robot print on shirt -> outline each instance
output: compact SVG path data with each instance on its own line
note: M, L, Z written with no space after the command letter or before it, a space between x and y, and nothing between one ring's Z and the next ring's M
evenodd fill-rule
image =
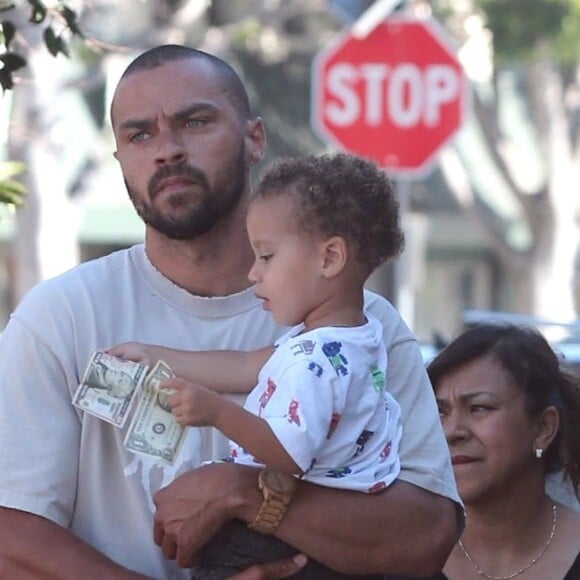
M266 387L262 393L259 398L259 412L258 416L261 416L261 414L273 395L277 387L276 383L270 378L268 378Z
M344 467L335 468L330 470L326 473L326 477L337 478L341 478L345 477L349 474L350 474L352 470L347 466L342 466Z
M330 440L330 438L334 432L338 424L341 417L341 414L335 411L332 415L329 427L326 438Z
M385 375L379 368L371 369L372 381L372 385L375 390L379 393L384 389L385 385Z
M321 377L323 373L323 368L317 363L311 361L308 365L308 370L313 371L317 377Z
M291 350L295 356L303 354L310 355L314 350L316 343L311 340L304 340L299 342L292 345Z
M363 451L366 444L374 433L373 431L367 430L363 430L359 436L356 442L357 448L355 453L353 457L357 456Z
M388 441L387 443L382 450L380 454L380 461L383 461L387 459L390 454L392 446L392 441Z
M331 341L333 342L326 343L322 346L322 350L335 370L337 374L344 376L348 374L347 366L348 362L346 358L339 352L343 344L337 341Z
M386 488L386 483L383 481L378 481L366 491L369 493L376 493Z
M300 427L300 419L298 413L299 402L295 399L292 399L289 405L288 410L286 417L289 423L294 423Z

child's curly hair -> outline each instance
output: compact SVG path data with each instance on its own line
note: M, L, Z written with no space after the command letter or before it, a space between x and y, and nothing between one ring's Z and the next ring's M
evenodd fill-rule
M255 190L254 199L283 195L290 195L296 202L298 225L309 233L326 237L341 236L353 251L357 261L368 268L369 273L385 261L400 254L405 243L399 220L399 206L391 179L373 163L353 155L338 153L338 154L281 159L273 164L262 176Z

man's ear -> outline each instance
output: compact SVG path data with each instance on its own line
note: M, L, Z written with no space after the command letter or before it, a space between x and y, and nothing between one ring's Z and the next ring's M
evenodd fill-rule
M345 241L342 237L334 236L322 242L322 275L327 278L332 278L339 274L344 268L346 264L348 256L348 249Z
M537 427L537 434L534 440L534 449L541 449L545 451L557 435L559 427L559 414L555 406L549 406L543 410L538 420Z
M247 120L246 123L245 148L246 152L246 160L249 167L255 165L262 159L266 146L266 137L264 125L261 117L255 117L257 118Z

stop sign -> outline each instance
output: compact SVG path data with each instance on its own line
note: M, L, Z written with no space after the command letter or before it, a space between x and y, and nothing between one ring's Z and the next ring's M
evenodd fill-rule
M312 125L322 139L337 147L373 160L394 175L401 176L425 173L430 167L438 151L454 134L462 123L467 97L467 85L462 67L435 23L398 16L392 16L363 38L357 38L347 31L317 55L312 70Z

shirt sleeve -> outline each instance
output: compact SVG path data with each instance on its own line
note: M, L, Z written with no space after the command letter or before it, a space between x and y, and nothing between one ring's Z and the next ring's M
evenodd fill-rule
M401 406L403 426L403 433L399 449L401 465L400 479L407 481L434 493L448 497L461 504L454 479L447 443L444 436L432 387L428 378L417 341L403 321L396 309L385 299L370 292L365 292L365 303L370 312L382 322L389 363L386 378L386 387Z
M49 310L38 301L28 299L23 303L12 317L0 339L0 505L42 516L64 526L69 524L75 500L77 482L80 429L80 419L72 405L68 384L75 380L66 370L53 349L56 333L52 333L55 323ZM45 329L47 333L44 337L32 328Z

